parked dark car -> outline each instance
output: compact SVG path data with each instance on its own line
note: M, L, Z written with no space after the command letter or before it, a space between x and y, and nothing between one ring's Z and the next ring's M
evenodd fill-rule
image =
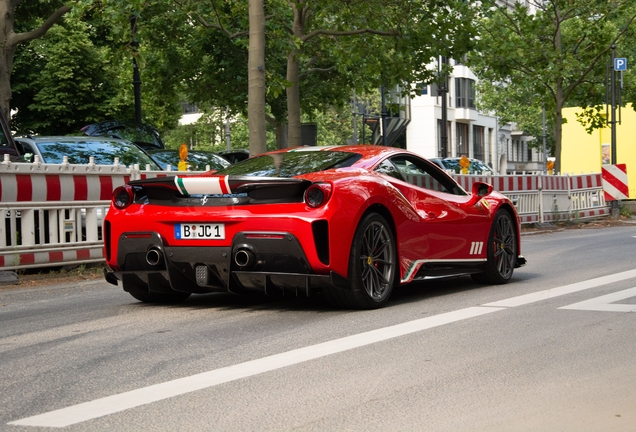
M189 150L187 156L186 161L188 164L188 169L194 171L205 171L207 165L210 170L218 170L231 165L229 161L213 152L205 151ZM179 150L167 149L149 150L148 153L165 171L170 164L172 170L177 170L180 161Z
M10 156L10 160L14 161L20 157L19 153L17 149L8 125L4 117L4 115L0 114L0 162L4 161L4 155L7 154Z
M33 162L37 154L41 163L54 164L59 164L63 162L63 157L67 156L69 164L84 164L89 163L89 157L94 157L95 164L104 165L112 165L115 158L119 158L120 164L127 166L138 164L143 171L148 164L151 170L161 171L161 167L145 152L131 142L108 137L38 136L39 137L15 138L16 143L26 162Z
M81 132L89 136L102 136L122 139L130 141L137 145L145 150L156 149L163 149L165 146L157 130L149 125L134 121L120 120L105 121L89 125L82 128Z

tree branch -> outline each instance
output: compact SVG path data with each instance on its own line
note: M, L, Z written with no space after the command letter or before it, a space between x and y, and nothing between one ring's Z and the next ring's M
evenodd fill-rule
M190 13L186 11L181 2L175 1L175 4L193 21L197 21L206 28L210 28L219 30L226 34L231 40L237 37L249 35L249 31L240 31L232 33L220 24L220 17L214 5L212 7L216 16L217 24L210 23L197 11L195 11L196 18L193 18Z
M313 73L324 73L329 72L335 69L335 65L331 67L327 68L313 68L299 75L299 79L307 76Z
M398 36L400 33L396 30L387 31L383 31L371 29L362 29L347 31L332 31L321 29L311 32L299 38L304 42L314 37L322 35L333 36L348 36L361 34L368 33L377 35L382 36Z
M34 30L17 34L12 31L9 34L7 38L7 46L11 48L14 47L20 43L41 37L58 21L73 8L69 6L62 6L53 13L49 17L40 27Z

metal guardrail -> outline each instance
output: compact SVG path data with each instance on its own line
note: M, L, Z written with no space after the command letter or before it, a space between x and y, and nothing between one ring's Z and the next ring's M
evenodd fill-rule
M10 270L98 262L103 261L101 223L109 207L112 190L134 179L172 175L176 172L140 170L138 166L127 168L121 165L21 164L6 161L0 164L0 209L4 212L0 223L0 270ZM545 176L541 175L505 176L452 175L468 191L474 181L486 181L513 201L524 224L588 218L609 215L611 210L605 204L600 173L583 176ZM415 179L416 184L423 184L421 179Z

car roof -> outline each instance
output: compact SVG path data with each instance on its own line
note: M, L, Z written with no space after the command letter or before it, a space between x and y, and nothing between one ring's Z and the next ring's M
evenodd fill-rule
M115 134L116 131L125 131L122 137L127 138L133 136L136 138L131 140L136 144L147 149L152 148L166 148L162 140L157 129L150 125L145 123L140 123L135 120L108 120L101 122L90 124L81 128L80 131L89 136L107 136L109 132ZM139 138L150 138L152 141L134 141Z
M80 143L87 142L116 142L128 145L134 145L129 141L117 138L106 137L98 136L29 136L27 137L16 137L15 140L29 140L35 143L44 142L53 142L57 141L74 142Z

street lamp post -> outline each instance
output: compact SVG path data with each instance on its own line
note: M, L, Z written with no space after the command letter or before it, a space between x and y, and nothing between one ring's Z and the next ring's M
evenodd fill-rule
M443 68L447 63L447 57L442 57L441 61L442 65L438 70L438 75L442 79L438 86L438 91L442 98L441 109L441 119L442 125L440 133L440 157L445 158L449 156L448 148L447 117L447 111L448 77L446 76L446 72Z

